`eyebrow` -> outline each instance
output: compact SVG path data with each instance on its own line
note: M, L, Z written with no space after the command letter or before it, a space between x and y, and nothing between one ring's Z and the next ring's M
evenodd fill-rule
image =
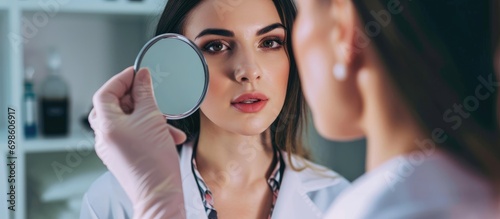
M270 25L269 25L259 30L256 35L259 36L269 32L273 30L278 28L282 28L286 31L287 29L283 24L279 23L275 23Z
M235 33L231 31L226 29L209 28L204 30L197 35L195 39L199 38L206 35L218 35L228 37L234 37ZM257 31L256 35L259 36L269 32L273 30L279 28L283 28L284 30L288 30L287 29L283 24L279 23L274 23L263 28L258 31Z

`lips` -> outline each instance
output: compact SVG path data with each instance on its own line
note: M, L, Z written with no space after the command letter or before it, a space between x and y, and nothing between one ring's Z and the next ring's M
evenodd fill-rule
M263 109L266 104L268 100L268 97L261 93L248 93L241 95L232 101L231 104L234 107L238 110L245 113L254 113L258 112Z
M248 93L241 95L235 99L230 103L234 104L237 103L241 103L253 101L259 101L268 100L267 96L261 93Z

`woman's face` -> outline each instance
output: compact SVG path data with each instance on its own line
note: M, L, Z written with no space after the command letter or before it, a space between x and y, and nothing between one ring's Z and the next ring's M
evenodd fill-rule
M355 122L359 119L360 111L360 102L355 95L357 92L354 77L349 76L343 81L335 79L333 72L333 66L344 58L339 56L345 55L340 48L339 44L335 40L339 35L334 28L336 24L332 10L334 1L326 0L296 0L298 8L298 15L295 22L293 35L292 39L304 95L313 115L314 123L317 130L323 137L333 140L350 140L354 138L358 138L363 135ZM344 14L339 15L336 11L336 16L344 17Z
M191 11L185 23L183 34L197 45L202 51L208 64L210 76L208 92L200 108L202 124L221 128L229 132L245 135L254 135L259 134L266 130L277 117L284 104L290 67L284 43L286 37L286 33L273 2L269 0L241 0L237 1L205 0Z

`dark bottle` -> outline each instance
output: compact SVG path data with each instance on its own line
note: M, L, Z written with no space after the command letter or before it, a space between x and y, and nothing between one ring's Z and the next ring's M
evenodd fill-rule
M63 136L68 134L68 123L69 119L68 108L69 103L68 102L68 98L42 98L41 102L43 118L42 132L44 136Z
M66 83L59 74L61 62L59 54L54 49L49 56L48 63L50 74L45 79L42 85L42 93L40 102L41 106L41 133L45 136L64 136L68 134L69 130L69 102L68 87Z

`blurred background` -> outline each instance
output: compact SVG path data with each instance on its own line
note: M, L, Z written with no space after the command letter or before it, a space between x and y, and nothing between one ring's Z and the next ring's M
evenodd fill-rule
M1 199L6 200L7 188L7 152L7 107L16 109L16 130L17 134L16 163L16 212L8 211L5 201L1 201L0 218L51 218L78 218L82 196L94 180L106 170L93 151L93 134L86 119L91 107L92 94L108 79L125 68L132 65L140 49L152 36L157 19L165 4L164 0L0 0L0 144L1 158ZM338 172L352 181L364 172L365 140L345 143L327 141L319 136L311 123L308 141L313 153L313 160Z

